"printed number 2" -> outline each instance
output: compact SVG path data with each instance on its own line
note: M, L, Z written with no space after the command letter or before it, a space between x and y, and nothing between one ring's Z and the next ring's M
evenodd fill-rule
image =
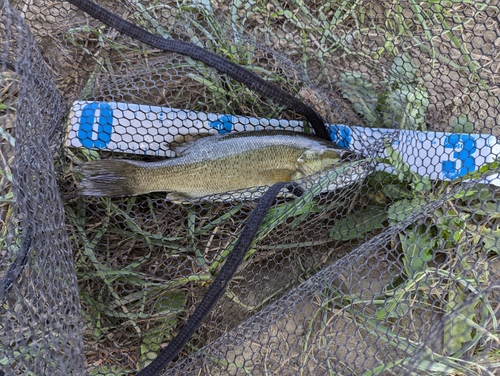
M98 103L94 102L85 105L82 111L82 115L80 121L80 126L78 132L78 138L83 146L89 148L103 148L107 146L111 140L111 136L113 131L112 121L113 123L113 111L110 105L106 103ZM96 116L96 111L99 110L99 114L97 132L95 132L94 127Z
M210 127L211 127L217 130L219 134L225 134L231 132L233 127L233 123L232 116L228 115L223 115L218 117L218 119L214 121L210 121Z
M332 142L336 143L339 147L342 147L348 149L352 142L352 132L348 127L340 125L330 125L329 129L329 133L332 140Z
M446 137L444 145L445 149L453 149L454 151L452 156L453 160L442 161L442 168L444 177L452 179L463 176L470 172L476 170L474 154L477 151L475 138L472 136L463 134L461 135L454 134Z

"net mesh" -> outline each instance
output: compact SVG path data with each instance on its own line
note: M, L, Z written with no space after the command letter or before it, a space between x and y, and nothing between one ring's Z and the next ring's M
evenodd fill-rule
M224 295L192 339L164 374L264 375L335 374L349 375L394 374L499 374L498 306L499 301L498 188L484 179L500 172L495 162L474 169L476 145L483 145L480 156L496 152L488 137L499 135L499 10L497 1L270 1L162 1L105 1L101 5L155 34L198 44L243 66L314 107L328 123L386 129L385 139L405 141L397 154L383 141L350 146L370 158L384 154L392 169L378 170L346 187L315 196L279 197L263 223L252 249ZM7 375L125 375L143 368L173 338L203 296L235 242L257 200L171 202L163 192L118 199L83 197L78 194L79 166L92 159L126 158L151 161L175 154L174 146L202 134L228 131L226 118L218 116L211 131L198 126L206 113L257 118L290 120L297 129L310 131L300 116L259 96L241 84L188 57L154 50L105 26L63 1L8 1L1 2L0 193L1 244L0 369ZM123 127L120 150L101 150L94 136L90 148L69 146L79 135L68 132L87 105L97 102L127 104L113 114ZM182 122L171 122L163 128L134 129L132 119L145 123L156 106L181 109ZM403 133L409 131L452 133L450 161L438 165L433 158L439 148L432 143L435 133ZM426 179L442 167L453 180Z

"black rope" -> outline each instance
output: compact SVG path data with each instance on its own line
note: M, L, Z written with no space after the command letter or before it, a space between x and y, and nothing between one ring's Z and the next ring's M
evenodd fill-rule
M296 192L300 194L291 183L276 183L268 189L260 199L258 204L252 212L233 249L229 254L223 266L194 312L176 336L160 354L147 366L138 373L137 376L158 376L166 366L171 362L201 325L205 317L209 314L216 303L224 293L228 284L231 280L239 267L249 249L266 214L269 210L275 198L282 188L286 187L292 192Z
M290 94L243 67L227 59L202 48L194 44L178 40L164 38L153 34L123 19L111 12L88 0L69 0L67 1L100 21L123 34L155 48L188 56L206 64L242 83L259 94L306 117L309 121L314 130L316 135L331 142L331 138L323 120L315 110Z

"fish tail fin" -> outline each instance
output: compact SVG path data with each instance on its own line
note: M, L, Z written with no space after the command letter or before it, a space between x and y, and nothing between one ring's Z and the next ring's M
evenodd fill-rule
M87 196L114 197L131 196L143 193L140 189L141 185L139 181L140 178L139 169L132 161L122 160L100 160L86 163L81 166L80 170L83 175L83 178L78 185L79 194Z

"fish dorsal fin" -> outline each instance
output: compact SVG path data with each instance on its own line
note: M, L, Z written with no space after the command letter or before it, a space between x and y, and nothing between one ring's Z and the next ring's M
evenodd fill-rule
M214 135L213 133L205 132L194 134L179 135L175 136L173 141L168 144L169 148L175 152L177 156L183 155L187 154L189 149L195 145L200 139Z

